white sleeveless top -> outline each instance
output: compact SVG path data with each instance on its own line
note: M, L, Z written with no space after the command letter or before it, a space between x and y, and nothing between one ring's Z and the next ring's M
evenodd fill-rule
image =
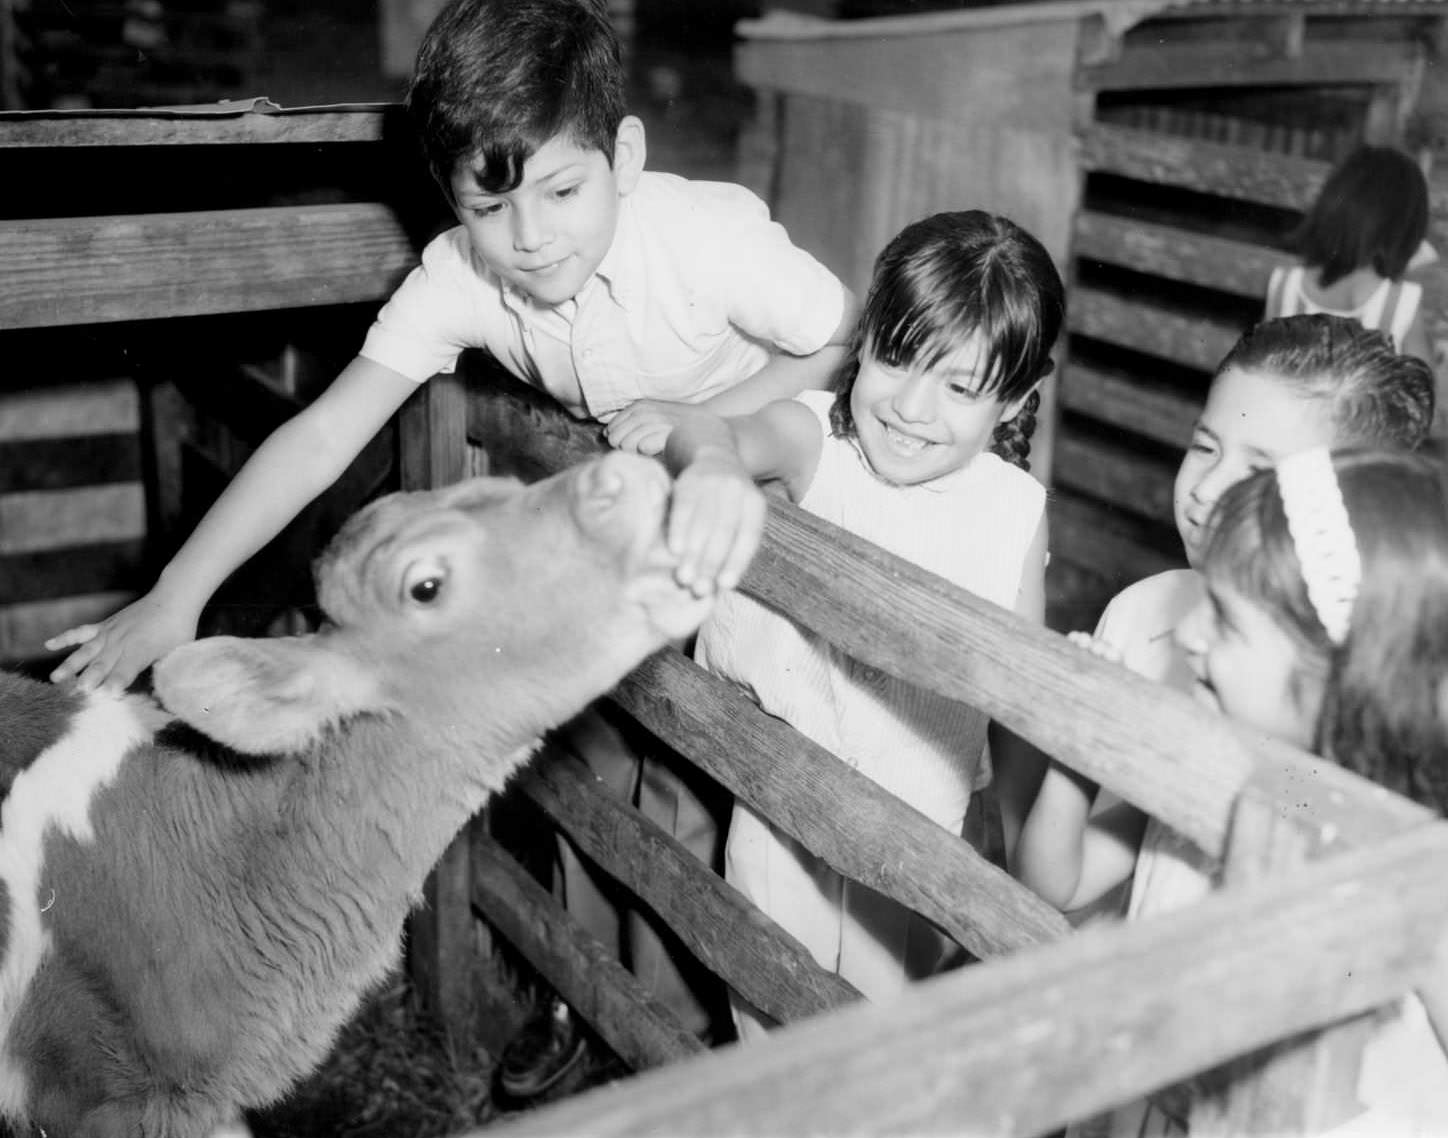
M854 659L765 606L736 592L723 595L697 637L696 660L714 673L747 686L764 710L782 719L946 828L959 827L972 792L989 783L990 771L984 753L987 718L972 708L903 682ZM965 468L928 483L904 487L885 483L874 474L854 440L830 435L831 393L810 391L798 398L817 415L824 435L818 469L800 504L804 509L1003 607L1014 607L1025 571L1041 573L1043 565L1025 566L1027 552L1042 520L1046 491L1031 475L991 454L980 454ZM887 594L878 603L888 613L891 601Z
M1275 268L1272 272L1268 288L1265 318L1321 313L1352 318L1367 328L1387 332L1399 353L1403 350L1404 339L1418 311L1423 288L1415 282L1383 280L1365 302L1350 310L1331 309L1316 303L1307 296L1305 289L1306 270L1302 265Z

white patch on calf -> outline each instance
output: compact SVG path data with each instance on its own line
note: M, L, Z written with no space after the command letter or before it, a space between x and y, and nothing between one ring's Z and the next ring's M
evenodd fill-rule
M95 795L115 778L128 751L151 738L155 724L154 713L145 714L146 705L136 698L91 694L63 737L46 749L15 780L0 812L0 879L6 886L11 905L7 951L0 965L0 1115L17 1115L25 1105L26 1089L23 1072L9 1053L9 1028L48 949L48 936L42 928L40 890L43 873L43 841L52 827L81 842L94 839L88 810ZM65 904L65 897L56 897L53 904Z

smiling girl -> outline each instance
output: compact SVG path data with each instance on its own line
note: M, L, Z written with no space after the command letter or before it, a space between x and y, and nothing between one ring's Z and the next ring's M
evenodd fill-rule
M1329 759L1441 813L1448 811L1448 487L1442 463L1422 456L1315 449L1297 454L1235 486L1222 497L1201 554L1206 596L1176 630L1202 699L1237 721ZM1332 1130L1333 1135L1435 1136L1448 1133L1448 1062L1416 997L1379 1013L1356 1087L1357 1112Z
M1148 678L1187 692L1195 679L1171 631L1205 596L1199 565L1213 509L1225 491L1257 470L1271 468L1287 456L1313 447L1359 445L1410 451L1424 440L1434 415L1433 374L1422 360L1397 354L1388 338L1345 317L1317 314L1267 320L1244 335L1221 362L1177 474L1174 491L1175 518L1190 568L1163 572L1129 586L1109 603L1089 644L1095 651ZM1207 890L1214 868L1197 848L1112 795L1097 795L1095 785L1062 764L1052 763L1027 817L1010 866L1026 885L1079 921L1120 907L1119 887L1130 881L1129 917L1183 904Z
M1050 352L1062 325L1065 293L1057 270L1039 242L1007 219L976 211L936 215L907 227L882 252L835 394L811 392L739 419L692 413L669 435L664 458L679 473L669 535L685 574L732 583L744 566L733 557L728 536L760 525L756 496L739 492L757 479L777 479L798 505L991 601L1041 620L1046 539L1043 488L1025 469L1041 380L1052 370ZM726 594L698 638L698 662L751 690L760 704L957 835L972 794L990 781L985 719L974 710L871 669L753 600ZM742 805L736 804L726 850L726 879L868 998L881 999L939 967L940 934L899 904L835 873L786 834ZM766 1024L754 1009L736 1003L734 1015L742 1037L758 1036Z

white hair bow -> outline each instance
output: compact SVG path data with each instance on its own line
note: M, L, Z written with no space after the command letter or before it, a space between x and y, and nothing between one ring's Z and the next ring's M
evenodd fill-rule
M1333 646L1342 646L1349 632L1351 615L1361 582L1361 559L1328 449L1316 448L1286 457L1277 464L1275 472L1286 519L1309 599Z

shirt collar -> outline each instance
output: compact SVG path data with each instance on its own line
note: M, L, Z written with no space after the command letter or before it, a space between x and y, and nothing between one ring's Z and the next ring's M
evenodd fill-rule
M629 311L640 301L644 276L644 259L640 228L634 201L635 194L627 194L620 200L617 224L614 237L609 249L596 271L596 276L604 282L614 303Z

